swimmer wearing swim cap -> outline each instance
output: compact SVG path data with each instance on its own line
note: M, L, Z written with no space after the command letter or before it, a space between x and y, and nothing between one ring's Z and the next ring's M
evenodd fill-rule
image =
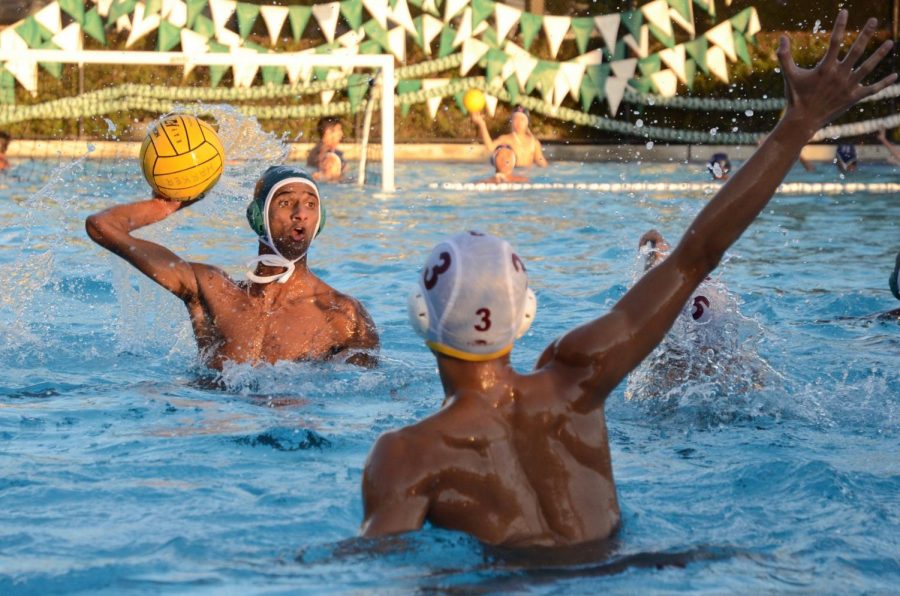
M478 183L492 184L511 183L527 183L529 179L523 176L518 176L513 173L516 163L516 156L514 150L508 145L499 145L494 151L491 157L491 165L495 167L495 174L488 178L479 181Z
M319 182L340 182L343 174L343 162L340 156L335 152L327 152L322 155L319 161L319 165L317 171L313 173L313 178Z
M250 262L247 281L235 281L220 268L197 262L188 262L161 245L133 236L133 231L158 222L197 201L181 202L155 197L149 200L115 206L86 218L87 232L94 241L122 258L185 302L204 365L221 370L225 362L263 362L342 359L355 364L370 365L375 360L369 351L378 347L378 337L370 317L358 301L337 291L313 274L307 267L307 252L313 240L324 229L325 213L316 182L303 170L285 166L274 166L267 169L256 185L253 200L247 210L247 219L258 240L258 256Z
M471 534L481 542L508 547L567 547L607 539L619 528L621 517L613 474L604 408L606 399L621 382L661 342L696 289L768 203L806 143L817 130L857 102L892 84L895 74L869 86L862 83L893 45L885 41L870 60L860 60L878 24L873 18L852 45L845 61L837 62L848 14L840 11L827 55L810 70L800 69L791 58L789 42L784 36L777 52L789 96L787 112L765 142L704 207L669 256L651 269L607 312L592 320L574 321L575 327L550 343L529 372L520 373L510 365L512 345L534 318L526 259L501 240L476 232L455 235L439 243L426 259L409 302L411 319L435 358L443 392L435 401L438 411L418 422L381 435L366 462L362 485L364 516L361 531L367 538L417 530L426 524ZM542 335L558 331L549 325L532 333ZM602 240L597 239L594 252L602 252Z
M726 153L715 153L710 159L706 166L708 171L714 180L727 180L729 174L731 170L731 163Z
M836 149L834 163L841 173L845 174L856 171L858 165L857 152L855 146L851 144L840 144Z
M542 147L540 142L529 129L529 117L527 109L518 105L512 112L509 120L510 132L499 136L496 140L492 140L482 114L473 112L471 118L478 128L483 142L491 156L499 146L506 145L512 148L516 155L516 167L529 167L535 164L545 168L548 164L542 152Z

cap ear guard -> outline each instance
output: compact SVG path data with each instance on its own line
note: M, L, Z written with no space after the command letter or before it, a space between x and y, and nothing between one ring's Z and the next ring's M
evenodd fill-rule
M415 287L410 293L407 300L407 307L409 320L411 325L418 335L424 338L429 328L430 320L428 309L423 290L419 287Z
M516 335L516 339L518 339L525 335L531 326L535 318L537 305L536 296L531 288L527 288L525 299L525 304L519 328Z

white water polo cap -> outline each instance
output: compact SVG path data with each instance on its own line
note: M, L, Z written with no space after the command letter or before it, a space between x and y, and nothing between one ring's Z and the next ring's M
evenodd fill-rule
M409 321L431 349L445 355L469 361L485 361L509 354L515 341L527 331L534 319L537 304L535 295L528 287L527 274L523 262L508 243L496 237L473 231L455 235L437 245L428 257L416 289L410 295L408 302Z

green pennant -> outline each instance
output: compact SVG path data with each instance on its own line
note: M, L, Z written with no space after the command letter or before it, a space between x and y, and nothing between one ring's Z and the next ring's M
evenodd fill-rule
M161 52L165 52L169 51L180 43L180 37L181 29L166 20L162 20L157 31L157 50Z
M687 42L683 44L688 55L696 61L696 65L700 68L703 73L710 74L706 64L706 54L708 50L708 40L704 37L699 37L695 39Z
M421 8L422 4L423 4L423 0L407 0L408 4Z
M662 64L659 54L653 54L638 61L638 67L640 71L645 77L649 77L649 75L660 71Z
M695 61L693 59L687 58L685 62L686 85L689 90L693 91L697 68Z
M613 52L610 52L608 48L604 47L602 51L603 58L605 62L610 62L625 59L627 55L627 47L623 40L617 41Z
M491 84L501 73L504 64L509 58L504 52L498 49L492 48L487 51L486 60L487 64L485 77L488 84Z
M360 0L345 0L340 3L340 12L349 26L355 31L359 29L362 25L362 4Z
M107 42L105 34L105 29L104 24L96 6L85 14L84 23L82 27L83 31L105 46Z
M715 7L715 0L693 0L695 4L699 6L708 13L711 17L715 18L716 14Z
M144 17L155 15L160 13L162 6L163 0L146 0L145 4Z
M442 29L440 37L438 54L438 58L442 58L451 54L453 50L452 44L457 32L452 26L448 25Z
M692 22L691 4L691 0L668 0L669 6L675 10L687 22Z
M465 91L461 91L454 95L454 99L459 109L463 115L468 115L468 111L464 103L464 99Z
M559 67L558 63L550 61L539 60L537 65L534 69L529 77L525 87L526 93L531 93L536 89L541 93L545 101L548 101L553 92L556 75Z
M208 4L208 0L186 0L187 14L186 27L193 29L195 19L201 14L203 10Z
M528 12L523 12L520 18L520 30L522 37L522 47L527 50L529 49L541 28L542 22L542 17Z
M424 44L423 17L420 15L412 19L417 33L416 37L416 41L417 45L424 50Z
M746 31L751 17L753 9L752 7L748 7L729 19L731 21L733 29L741 32L742 33Z
M15 104L15 78L9 71L2 67L0 67L0 104L4 104L11 105Z
M594 20L590 17L577 17L572 19L571 24L571 28L575 36L579 54L584 54L587 50L591 34L594 28Z
M519 96L520 94L518 82L516 76L512 75L505 81L504 85L510 98L510 102L514 105L518 103Z
M84 22L84 0L58 0L59 7L76 21L82 26Z
M641 27L643 24L643 16L640 10L634 10L621 13L620 15L621 23L637 41L641 39Z
M202 14L196 16L193 27L193 30L197 33L203 35L208 40L214 37L215 33L215 23L208 17Z
M291 6L289 9L289 18L292 34L294 41L298 41L300 40L310 18L312 10L310 6Z
M240 2L238 1L235 12L237 17L239 34L244 41L249 36L258 17L260 11L258 5Z
M609 64L603 64L599 65L591 65L586 68L587 77L582 80L590 80L597 92L596 99L605 99L605 84L611 70Z
M420 80L415 79L399 80L397 86L397 92L400 98L401 112L402 116L406 117L408 115L411 104L408 102L404 102L402 98L404 94L416 92L422 88L422 84Z
M349 77L348 86L346 92L350 104L351 112L355 113L358 105L365 96L369 88L370 75L366 74L351 74Z
M472 0L472 27L475 28L483 21L494 14L494 10L495 2L492 0Z
M484 30L482 34L481 40L489 46L493 48L498 48L502 47L499 39L498 41L496 29L491 27Z
M285 67L281 66L269 66L261 66L260 71L264 84L269 85L274 85L278 86L283 85L287 75L287 71ZM243 46L255 50L259 53L268 54L269 50L264 47L252 42L245 42Z
M64 64L56 62L54 63L38 63L43 68L55 78L58 80L61 79ZM39 46L39 49L59 50L61 48L51 41L46 41Z
M15 27L15 31L27 44L29 48L37 48L43 43L44 37L41 31L43 28L37 20L32 16L28 16L19 26Z
M385 50L389 50L388 33L375 19L370 19L363 27L363 31L365 32L367 40L375 41Z
M658 40L663 43L667 47L672 49L675 45L675 40L674 35L668 35L663 31L654 25L650 24L649 29L650 33Z
M652 90L656 89L649 77L645 78L637 79L632 79L629 83L630 86L635 89L642 94L648 94Z
M587 77L583 77L580 87L580 96L583 112L589 112L592 104L598 97L598 90L591 79Z
M214 87L218 86L224 76L230 67L226 65L209 65L210 79L210 85ZM209 52L214 53L225 53L229 52L229 47L212 39L208 40Z
M376 42L371 40L367 40L360 43L359 48L359 52L363 54L378 54L382 53L382 49L380 45Z
M132 14L136 5L136 0L118 0L109 9L107 20L107 25L113 24L122 16Z
M735 51L740 60L750 67L752 65L752 61L744 36L740 33L734 30L733 36Z

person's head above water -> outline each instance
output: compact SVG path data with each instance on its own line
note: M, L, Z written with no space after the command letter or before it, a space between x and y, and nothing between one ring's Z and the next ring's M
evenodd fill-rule
M336 147L341 141L343 137L343 128L340 119L333 117L324 117L319 120L317 124L317 131L323 145L330 147Z
M836 149L835 156L835 163L839 170L843 173L855 171L857 167L857 152L855 146L851 144L839 144Z
M516 106L511 113L510 118L510 128L512 132L519 134L523 134L528 131L530 120L528 110L522 106Z
M470 231L452 236L437 245L427 259L418 286L411 294L408 301L408 313L414 329L424 337L429 348L440 354L467 361L480 362L504 356L511 351L514 341L525 333L533 321L536 309L536 297L529 287L524 264L508 243L498 238L480 232Z
M257 235L260 243L272 250L274 254L262 254L251 261L247 277L256 283L287 282L294 270L294 264L305 256L313 239L318 235L325 223L325 210L320 201L318 186L309 174L301 169L282 165L269 167L257 183L253 200L248 207L246 214L249 225ZM257 276L252 268L259 264L285 268L285 272L268 276Z
M491 163L495 168L497 174L511 175L516 165L516 157L515 152L511 146L506 144L501 144L496 147L491 157Z
M731 164L727 154L723 153L715 153L710 159L706 166L707 169L713 179L720 180L727 179L731 169Z

